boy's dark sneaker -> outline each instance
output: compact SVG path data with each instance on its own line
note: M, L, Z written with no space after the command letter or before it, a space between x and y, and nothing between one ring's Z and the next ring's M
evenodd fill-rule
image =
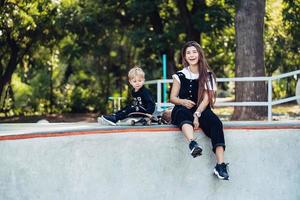
M101 119L106 122L110 124L111 125L116 126L116 124L117 120L115 115L102 115Z
M192 140L189 145L189 147L191 151L190 154L191 152L191 154L194 158L198 156L201 156L202 154L202 149L198 144L196 141Z
M219 164L217 164L214 169L214 174L220 179L225 180L229 180L229 176L227 171L228 163L227 164L223 163Z

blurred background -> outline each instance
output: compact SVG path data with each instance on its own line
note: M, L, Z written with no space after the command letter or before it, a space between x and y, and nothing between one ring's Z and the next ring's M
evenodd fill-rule
M236 43L235 37L236 33L235 18L239 8L239 1L231 0L112 0L0 0L0 122L32 122L41 118L46 118L55 121L73 121L79 120L94 121L98 115L113 112L113 103L108 97L127 97L130 92L127 79L127 73L130 68L136 65L141 66L146 74L146 80L162 79L162 54L167 56L167 78L182 67L180 63L180 50L185 41L194 40L200 43L204 50L210 66L219 78L237 77L235 57ZM245 10L246 13L264 12L264 33L263 37L264 47L264 69L265 76L271 76L293 71L300 69L300 0L266 0L263 10ZM273 100L295 95L297 76L273 81ZM279 115L299 119L300 108L295 101L274 109ZM235 87L231 87L229 83L219 83L218 88L218 97L234 99ZM222 116L224 120L230 120L233 112L232 106L224 108L217 108L216 112ZM151 88L155 98L156 88Z

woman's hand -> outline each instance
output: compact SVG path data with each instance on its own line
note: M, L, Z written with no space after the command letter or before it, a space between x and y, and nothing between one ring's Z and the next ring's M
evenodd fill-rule
M199 118L195 116L194 117L194 122L193 120L194 129L198 129L200 124L199 123Z
M193 108L196 104L194 104L196 103L192 101L187 99L182 99L182 104L181 102L182 106L183 106L189 109Z

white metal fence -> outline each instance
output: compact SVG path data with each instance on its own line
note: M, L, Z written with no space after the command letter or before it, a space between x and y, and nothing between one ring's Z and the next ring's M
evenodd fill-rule
M280 79L298 75L299 73L300 75L300 69L295 71L270 77L248 77L226 78L217 78L216 82L238 82L261 81L265 81L267 82L268 90L268 100L265 102L254 102L256 101L248 102L216 102L216 106L267 106L268 108L268 121L272 121L272 106L300 99L300 95L297 95L277 100L273 100L272 95L272 81L278 80ZM162 102L162 85L166 83L172 83L172 79L163 80L159 79L161 80L153 80L145 82L146 85L149 85L156 84L157 90L157 108L158 110L162 110L166 107L170 107L174 106L172 103L168 102Z

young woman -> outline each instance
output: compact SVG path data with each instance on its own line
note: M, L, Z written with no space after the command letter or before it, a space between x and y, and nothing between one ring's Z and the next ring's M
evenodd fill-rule
M184 69L173 75L173 84L171 92L171 102L175 104L171 116L173 124L178 126L182 131L184 135L189 142L189 147L191 151L191 156L196 157L202 155L202 149L195 140L194 133L194 129L197 129L200 125L204 133L211 139L212 145L212 149L216 156L217 163L214 169L215 175L220 179L224 179L228 180L229 176L227 170L227 164L224 163L224 158L225 144L222 121L212 112L211 107L213 107L215 100L216 83L214 73L210 70L202 49L198 42L190 41L183 46L181 53Z

